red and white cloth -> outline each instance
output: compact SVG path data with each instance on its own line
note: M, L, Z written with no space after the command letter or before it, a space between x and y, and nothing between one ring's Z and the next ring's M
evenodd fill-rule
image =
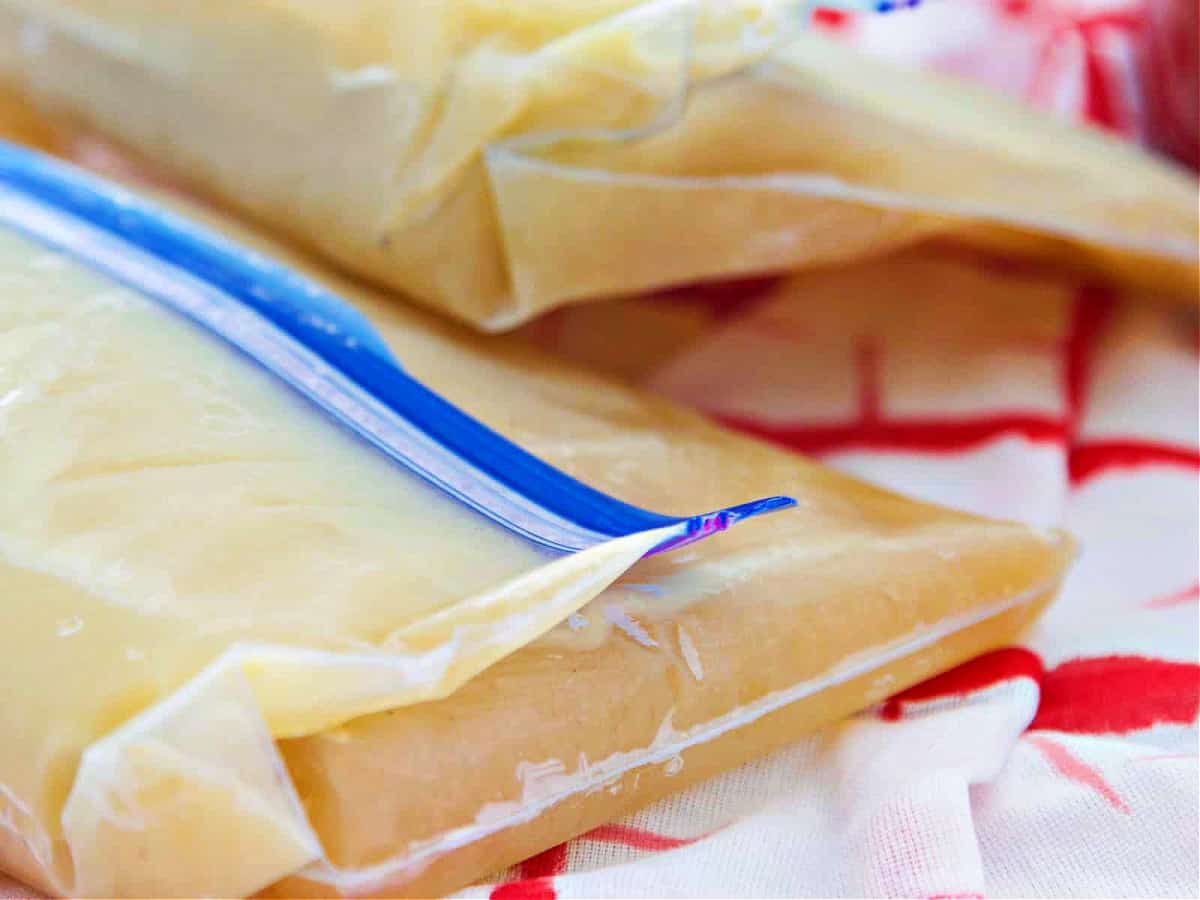
M1200 707L1200 468L1198 331L1195 310L1156 307L1097 286L1033 276L951 252L920 252L899 260L691 298L631 302L677 351L659 366L614 362L608 367L729 423L905 493L971 511L1068 529L1083 549L1061 597L1021 645L1001 649L903 693L846 723L531 859L495 885L470 889L462 896L514 900L581 897L754 896L1054 897L1199 895L1197 724ZM972 78L1059 114L1153 144L1196 164L1196 4L1133 0L947 0L872 19L821 12L819 27L887 57ZM530 331L539 341L578 358L602 363L606 314L600 306L554 312Z

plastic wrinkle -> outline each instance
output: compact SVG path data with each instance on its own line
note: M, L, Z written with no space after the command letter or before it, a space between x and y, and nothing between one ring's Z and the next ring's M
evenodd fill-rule
M0 781L0 827L14 835L31 851L35 859L43 866L48 865L52 857L47 837L32 809L24 802L4 783ZM28 822L35 834L31 835L18 824L17 819L18 814Z
M697 681L703 681L704 677L703 667L696 646L682 625L678 627L678 639L681 653L690 672Z
M1099 229L1065 225L1062 221L1006 211L1002 215L974 203L912 196L896 192L854 185L836 176L777 173L757 176L735 175L688 176L622 172L568 165L512 152L500 142L484 150L489 167L506 158L512 164L549 172L558 172L578 182L610 183L617 179L624 184L681 189L715 186L770 193L781 192L855 201L879 208L936 217L940 214L1005 225L1012 224L1052 234L1060 234L1099 244L1153 252L1182 261L1194 261L1198 254L1194 243L1169 237L1147 238ZM498 331L509 325L505 319L487 323Z

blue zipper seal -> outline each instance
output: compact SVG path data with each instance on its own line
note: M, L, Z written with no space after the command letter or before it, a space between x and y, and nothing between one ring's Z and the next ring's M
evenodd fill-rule
M0 140L0 222L34 240L64 252L196 322L287 383L344 426L411 471L507 529L553 551L574 552L619 537L670 526L674 533L646 554L651 555L692 543L750 517L796 505L792 497L774 496L690 517L671 517L636 507L596 490L540 460L454 406L406 373L366 318L338 296L287 267L127 191L39 153Z

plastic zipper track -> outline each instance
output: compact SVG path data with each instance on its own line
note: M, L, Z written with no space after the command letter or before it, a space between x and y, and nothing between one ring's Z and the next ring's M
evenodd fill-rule
M666 516L625 503L580 482L529 453L471 417L407 374L365 317L338 296L292 270L129 192L44 155L0 141L0 223L69 255L192 320L274 374L345 427L406 468L510 531L557 552L574 552L616 537L671 526L673 534L647 555L688 544L751 516L795 505L795 500L778 495L690 517Z

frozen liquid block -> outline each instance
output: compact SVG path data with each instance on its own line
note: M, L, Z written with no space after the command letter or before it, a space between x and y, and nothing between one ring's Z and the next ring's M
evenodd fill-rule
M1072 552L1065 537L915 503L715 427L693 414L549 360L514 342L487 342L327 274L318 277L357 305L407 372L549 463L622 500L677 515L780 492L797 498L797 506L672 553L637 561L662 541L661 530L639 531L564 557L517 537L371 448L257 364L129 284L160 266L147 246L113 263L140 261L124 283L73 254L24 234L41 220L0 180L0 235L0 728L0 867L63 896L428 893L450 890L705 775L729 767L1011 638L1053 595ZM176 263L175 281L196 280L219 292L228 272ZM300 261L225 222L219 229L300 266ZM117 193L125 221L139 210L137 197Z

